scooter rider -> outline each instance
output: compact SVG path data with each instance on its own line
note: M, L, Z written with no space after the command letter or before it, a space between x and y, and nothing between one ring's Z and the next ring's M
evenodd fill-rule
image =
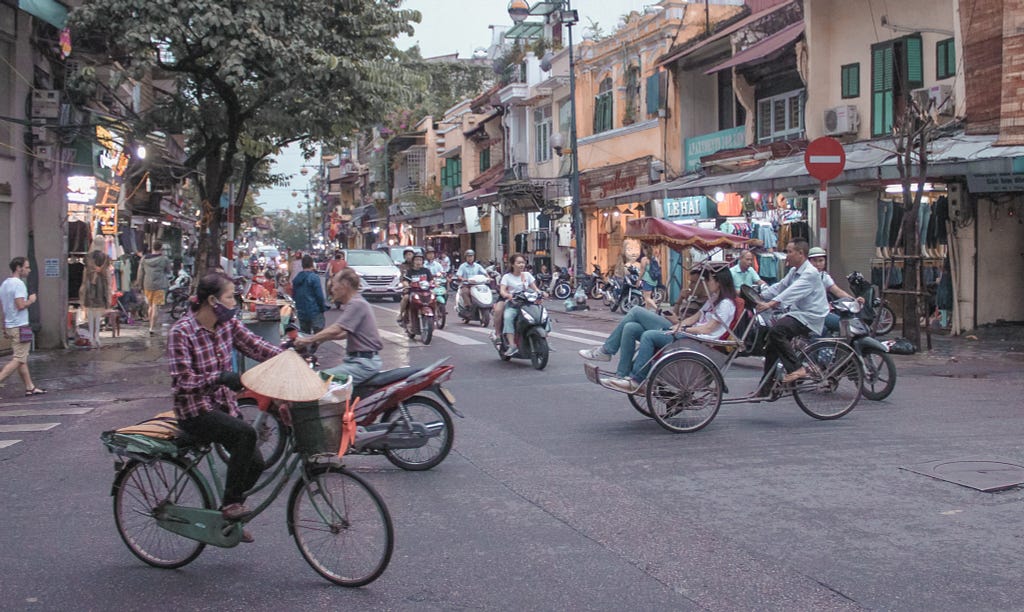
M403 263L399 265L400 277L404 279L407 275L412 264L415 251L412 247L408 247L403 250ZM403 296L400 303L400 308L399 315L397 319L397 324L402 324L405 319L406 309L407 311L409 297L407 291L403 291Z
M533 275L525 270L527 262L525 256L521 254L513 254L510 259L512 271L502 276L499 285L499 291L505 302L496 304L494 317L496 326L496 332L505 334L507 345L505 356L509 357L513 356L518 352L514 338L514 323L519 310L509 304L515 293L528 288L541 294L537 286Z
M761 297L769 300L756 305L756 309L760 312L781 306L789 308L786 314L776 321L768 333L764 369L766 375L774 368L777 361L781 361L787 373L783 380L784 383L792 383L808 375L791 344L792 337L809 335L814 330L821 330L829 310L825 289L819 272L808 260L809 245L805 239L795 239L786 244L786 262L790 270L784 278L761 292Z
M467 249L464 253L465 260L458 268L455 275L460 281L459 291L463 304L470 304L470 299L469 286L466 282L470 277L478 275L486 275L486 269L475 260L475 251L471 249Z
M441 263L436 258L436 252L433 246L427 246L425 253L426 260L424 264L424 267L429 270L434 277L444 276L444 272Z
M826 270L827 264L827 253L822 247L814 247L809 250L808 258L812 265L820 272L823 284L828 296L837 299L841 298L854 299L852 295L842 290ZM831 312L826 317L824 323L824 331L835 333L839 331L840 325L840 320L839 316ZM863 297L856 298L856 301L861 304L865 303Z

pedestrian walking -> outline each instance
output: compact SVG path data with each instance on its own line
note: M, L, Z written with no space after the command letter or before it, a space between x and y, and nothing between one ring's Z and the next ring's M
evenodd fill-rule
M325 318L323 313L328 309L321 285L319 276L314 270L314 260L309 254L303 256L301 261L302 269L296 276L292 284L293 294L300 331L304 333L319 333L325 326Z
M10 341L13 351L12 360L6 364L0 372L0 385L12 374L17 371L23 380L26 396L45 394L45 390L38 387L33 383L27 363L32 341L32 331L29 325L28 307L37 301L37 294L29 294L25 280L31 272L31 267L27 259L19 256L10 261L11 276L0 285L0 302L4 317L4 336Z
M100 348L99 329L106 312L111 307L111 287L110 280L112 264L110 258L105 252L105 239L101 236L96 236L93 241L91 250L86 257L83 279L79 292L80 303L85 309L88 326L90 343L93 348Z
M334 255L334 259L328 263L327 272L327 281L326 292L328 296L332 295L332 291L331 284L336 275L342 270L348 267L347 261L344 251L339 250L335 250ZM335 302L335 307L340 309L340 303Z
M172 263L163 253L163 245L159 242L154 245L154 251L143 258L139 265L139 282L144 292L145 298L149 306L148 314L149 328L149 335L154 335L156 322L158 318L160 308L165 302L166 292L169 287L169 276L172 270Z

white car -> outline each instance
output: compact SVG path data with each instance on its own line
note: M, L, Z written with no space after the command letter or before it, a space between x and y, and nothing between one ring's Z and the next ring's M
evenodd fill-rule
M390 297L396 302L401 301L402 293L402 287L399 267L395 265L387 253L375 250L346 250L346 260L349 266L360 276L360 290L364 297Z

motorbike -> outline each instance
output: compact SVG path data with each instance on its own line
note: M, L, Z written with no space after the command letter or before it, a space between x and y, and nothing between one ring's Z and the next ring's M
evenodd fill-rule
M435 325L436 329L444 329L447 317L447 294L448 296L447 281L444 275L440 275L434 279L433 284L434 284L433 291L437 305L435 317Z
M506 356L508 345L504 334L498 334L494 340L494 345L503 361L508 361L514 358L529 359L536 370L543 370L547 364L550 350L546 339L551 326L548 311L541 303L542 295L532 290L523 290L515 293L509 305L518 309L514 324L514 341L518 351L512 356Z
M167 294L167 300L169 314L173 320L176 320L188 310L192 278L185 269L181 269L169 287Z
M639 285L639 271L634 267L630 266L627 270L625 278L613 278L605 294L605 301L610 307L611 313L620 310L625 313L635 307L643 306L644 302L643 294Z
M469 286L470 302L464 303L463 293L456 287L456 303L457 315L467 324L471 321L479 321L482 327L488 327L491 321L494 304L494 295L490 287L488 277L482 274L473 276L463 282Z
M841 298L832 302L832 310L840 317L840 328L839 337L846 340L863 362L864 375L861 393L863 397L873 401L880 401L888 397L894 389L897 377L895 364L887 348L870 334L871 315L861 316L867 309L854 299Z
M464 418L456 408L454 395L442 385L451 377L454 367L446 364L447 357L424 368L406 367L383 371L354 387L350 396L360 398L355 410L356 436L347 454L368 455L383 455L397 467L412 471L428 470L442 462L452 448L454 431L451 414ZM255 427L257 434L257 445L268 467L282 460L291 420L289 405L245 389L237 395L238 404L244 419Z
M437 302L430 280L415 280L407 277L404 279L410 282L408 307L402 325L410 339L420 334L424 344L429 346L433 335L435 319L435 310Z

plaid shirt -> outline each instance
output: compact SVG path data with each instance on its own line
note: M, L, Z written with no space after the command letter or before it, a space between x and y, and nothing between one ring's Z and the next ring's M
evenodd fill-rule
M234 391L216 382L220 372L232 370L232 347L237 348L242 353L258 361L263 361L281 352L280 348L273 346L249 330L237 318L218 325L211 331L201 326L191 313L187 313L171 330L168 339L168 355L174 400L174 410L178 420L197 416L202 412L218 409L237 417L239 413Z

